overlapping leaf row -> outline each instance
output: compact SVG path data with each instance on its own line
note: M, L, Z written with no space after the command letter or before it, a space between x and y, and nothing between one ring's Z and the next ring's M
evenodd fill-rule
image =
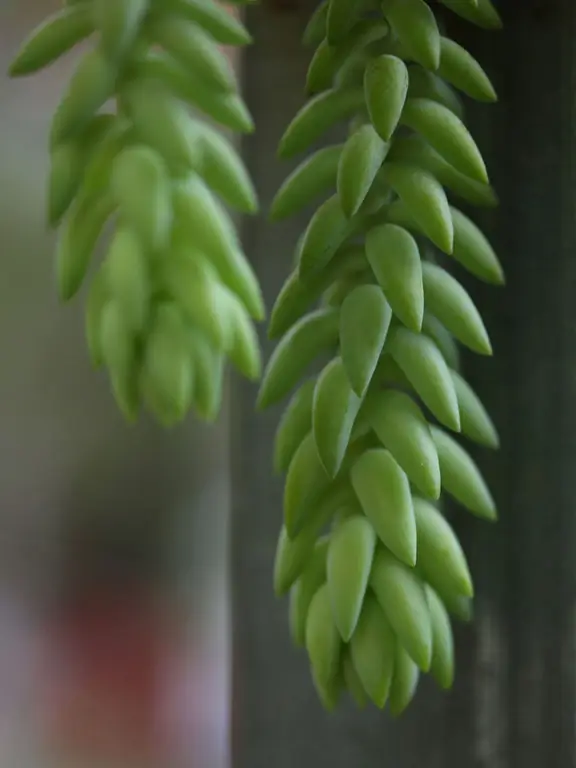
M331 0L320 7L307 28L305 41L316 46L306 81L311 98L286 129L278 154L288 159L308 149L337 121L352 120L345 144L323 148L308 157L287 179L273 202L272 218L285 218L322 196L330 195L315 212L297 245L296 266L283 287L272 312L269 336L280 339L265 371L259 398L261 408L279 402L299 385L284 413L276 435L275 469L286 472L283 525L276 554L275 588L278 595L290 592L290 624L294 642L307 648L314 683L324 705L332 710L345 688L361 706L369 700L397 715L412 701L420 672L431 672L441 687L451 687L454 667L450 614L465 619L470 615L473 586L464 554L451 527L436 506L442 489L472 513L489 521L497 518L494 502L479 470L453 433L494 449L498 444L497 433L481 402L458 371L457 341L480 355L492 354L488 333L468 293L447 270L421 257L432 245L483 281L497 285L504 282L500 263L483 234L445 195L487 207L496 203L479 150L464 125L458 91L481 101L495 101L494 89L477 61L454 41L442 36L431 9L421 0L384 0L379 14L349 0ZM481 26L497 27L500 21L490 2L444 3ZM309 364L324 354L332 357L317 377L304 379Z
M96 270L88 293L86 322L88 343L95 366L106 365L118 404L128 419L135 420L142 403L163 425L174 425L193 407L200 417L213 421L220 408L224 362L228 356L241 372L252 379L260 377L260 354L251 318L262 320L264 309L258 283L240 247L234 226L223 204L245 213L254 213L258 203L248 174L232 145L203 118L194 118L189 107L229 129L245 133L254 129L221 45L246 45L251 39L242 24L212 0L89 0L69 3L30 35L11 66L11 76L25 76L44 68L85 39L94 36L95 46L82 56L51 124L48 222L60 227L57 257L58 292L64 302L74 298L84 282L97 245L108 221L115 224L103 264Z

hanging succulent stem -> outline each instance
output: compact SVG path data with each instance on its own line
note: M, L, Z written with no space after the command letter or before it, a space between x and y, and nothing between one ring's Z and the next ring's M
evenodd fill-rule
M442 688L450 688L455 673L451 617L470 619L473 583L463 550L438 505L442 490L479 518L496 520L496 507L481 473L454 433L490 448L498 448L497 431L478 397L458 371L458 342L479 355L493 354L488 334L474 302L456 278L434 260L434 251L447 255L479 279L498 286L504 282L502 268L492 248L477 226L457 208L459 199L480 207L497 204L481 153L464 123L459 91L472 99L494 103L497 94L479 63L456 42L442 35L432 9L422 0L385 0L379 5L358 0L330 0L321 4L305 30L305 44L315 47L305 83L310 99L288 126L280 142L279 156L288 159L308 150L336 123L351 121L346 142L323 148L308 156L285 181L272 204L272 219L285 218L324 197L297 244L296 267L284 284L270 317L269 336L279 340L265 371L259 395L260 408L279 403L298 386L284 412L276 435L275 466L285 477L284 518L276 556L274 582L277 595L290 594L290 628L295 645L306 647L316 690L325 707L333 710L345 688L362 707L368 700L397 716L411 703L420 673L430 672ZM444 0L444 5L482 28L499 28L500 18L489 0ZM306 378L309 366L323 354L331 358L316 377Z
M95 46L83 55L51 122L47 218L51 227L59 229L56 261L58 293L63 302L74 298L85 281L107 223L114 224L103 262L94 268L86 304L86 334L93 365L107 368L116 400L128 420L135 421L142 405L165 426L175 425L192 409L203 419L214 421L220 409L224 363L228 357L245 376L256 380L260 374L260 353L252 320L263 320L264 308L259 286L242 249L226 205L242 213L256 213L258 200L247 172L231 143L207 121L244 134L253 130L252 120L238 92L236 80L221 45L244 46L251 40L243 24L212 0L83 0L67 3L28 37L9 69L13 77L29 75L43 69L85 39L94 36Z

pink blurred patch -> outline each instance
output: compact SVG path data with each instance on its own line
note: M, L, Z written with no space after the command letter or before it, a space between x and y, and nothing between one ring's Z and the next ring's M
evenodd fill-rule
M51 635L50 669L47 681L46 732L50 750L64 756L151 761L172 759L176 744L175 736L182 730L176 719L185 720L185 731L195 733L196 713L191 705L192 699L167 708L166 702L173 700L174 669L181 668L178 636L181 631L173 617L169 618L154 596L143 594L120 594L117 590L84 597L61 611ZM189 680L190 691L197 685L193 672Z

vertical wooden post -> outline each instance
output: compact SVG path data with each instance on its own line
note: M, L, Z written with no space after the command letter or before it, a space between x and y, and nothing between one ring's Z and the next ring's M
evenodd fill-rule
M496 350L493 361L464 357L467 376L493 414L502 434L502 450L496 455L476 454L495 492L502 518L492 527L457 510L456 521L475 574L478 594L474 624L457 628L458 668L454 691L445 695L425 680L411 709L398 723L376 710L356 713L348 705L330 717L322 712L313 693L305 657L289 646L285 603L274 601L271 584L272 563L281 514L281 483L271 475L271 448L279 411L254 414L255 389L239 381L233 394L233 502L232 581L234 596L234 768L389 766L396 768L508 768L576 765L574 647L574 599L576 595L576 507L573 480L576 464L576 310L572 309L576 284L576 197L574 121L576 10L573 0L516 3L511 0L499 4L506 22L503 33L487 33L450 21L448 29L480 59L494 79L502 102L496 107L470 105L469 115L502 201L498 211L476 216L502 256L509 285L500 291L465 280L484 314ZM256 42L246 58L246 94L257 123L257 134L247 143L246 156L265 206L290 168L274 158L279 134L303 101L302 86L309 56L298 44L309 11L301 8L280 16L261 6L250 17ZM308 217L273 226L261 218L246 228L246 247L261 278L269 307L290 266L291 248Z
M576 764L574 646L576 507L573 498L576 417L574 371L576 344L573 302L575 280L576 196L574 117L576 6L569 0L544 3L534 0L519 5L511 0L501 3L506 29L497 36L469 32L465 41L494 74L501 102L492 121L482 106L470 114L486 147L493 178L503 203L485 222L504 263L509 283L500 297L485 289L473 291L485 314L494 341L495 357L490 367L480 360L467 360L468 371L500 425L503 450L483 462L498 498L502 519L497 527L481 532L471 525L465 533L480 596L496 618L498 642L502 647L498 684L505 698L499 710L505 715L497 761L490 762L489 753L481 766L567 766ZM474 689L466 682L466 700L475 704L471 714L477 723L481 706ZM478 664L478 640L482 626L480 614L470 662ZM463 40L464 25L455 32ZM480 690L485 681L478 671Z

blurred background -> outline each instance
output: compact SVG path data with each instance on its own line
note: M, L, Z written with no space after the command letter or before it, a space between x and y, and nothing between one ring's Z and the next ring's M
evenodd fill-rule
M324 714L318 705L304 658L290 647L284 602L274 600L271 584L272 564L281 515L281 482L272 476L270 453L279 410L254 414L254 386L233 379L218 426L207 428L192 421L168 434L147 422L128 429L114 406L105 377L90 370L83 332L82 298L63 308L57 304L53 282L53 239L43 223L48 123L78 52L38 76L12 82L0 73L0 224L2 255L0 311L0 766L15 768L228 768L232 754L234 768L370 768L385 765L395 768L571 768L576 765L576 601L574 468L576 459L576 325L573 304L576 285L576 141L575 137L576 5L573 0L501 0L505 31L486 34L446 17L449 31L482 62L501 96L497 107L467 105L468 115L502 201L498 211L474 215L499 251L509 280L503 292L464 281L483 312L495 349L494 360L464 358L465 373L493 415L503 439L499 455L477 457L500 505L501 522L491 527L455 511L454 520L471 562L477 589L475 623L457 630L458 673L454 692L445 696L425 684L410 711L396 724L378 712ZM301 32L315 4L309 0L269 0L248 12L248 23L257 41L236 65L259 131L242 146L265 209L292 166L274 158L278 138L304 99L303 85L310 54L300 46ZM310 211L274 227L262 217L243 223L244 244L261 279L269 308L290 267L292 247ZM0 15L0 72L5 70L22 37L59 4L54 0L2 0ZM266 357L272 347L261 334Z
M169 434L147 422L128 428L114 406L105 377L91 369L84 338L83 297L63 309L56 300L53 273L53 238L44 223L47 133L51 115L81 49L36 77L11 82L4 74L23 36L60 5L56 0L3 0L0 11L0 226L3 264L0 292L0 348L3 361L0 392L0 765L11 768L70 766L227 766L228 678L228 539L229 481L227 404L217 425L209 428L191 421Z

